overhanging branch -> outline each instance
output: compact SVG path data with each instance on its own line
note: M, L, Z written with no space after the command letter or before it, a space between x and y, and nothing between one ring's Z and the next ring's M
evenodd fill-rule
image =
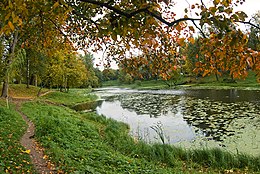
M168 21L164 19L160 16L157 14L155 14L155 13L148 10L145 12L158 20L163 23L169 26L170 27L174 26L174 25L184 21L191 21L193 22L201 20L200 18L194 19L196 18L187 18L189 17L185 18L182 18L175 20L172 22L168 22Z
M116 13L122 16L124 16L128 18L130 18L142 12L146 11L149 7L150 6L145 7L129 13L126 12L114 7L108 3L101 2L93 0L81 0L79 1L84 2L100 6L100 7L104 7L110 10L111 10Z
M196 25L195 21L199 21L203 18L192 18L186 17L175 20L172 22L170 22L166 20L160 15L154 11L149 10L150 6L149 5L145 7L131 12L127 12L117 8L113 6L108 3L98 1L94 0L79 0L82 2L93 4L94 4L100 7L104 7L112 11L121 16L123 16L129 18L133 17L138 14L143 13L145 13L153 17L164 24L170 27L171 27L181 22L186 21L190 21L194 24L197 29L199 29L203 36L204 38L205 36L201 29ZM234 21L236 22L250 25L258 29L260 29L260 27L254 24L249 21ZM201 4L206 8L206 6L203 1L204 0L201 0Z
M245 24L250 25L260 30L260 27L259 26L254 24L249 21L236 21L234 22L241 23Z
M134 17L136 15L141 13L145 13L149 15L150 15L158 20L163 23L169 26L170 27L174 26L174 25L184 21L198 21L202 19L198 18L199 19L191 18L181 18L176 20L172 22L169 22L156 13L149 10L150 7L148 6L145 7L128 13L112 6L107 3L97 1L93 0L81 0L79 1L93 4L100 6L100 7L104 7L110 10L111 10L119 15L124 16L128 18Z

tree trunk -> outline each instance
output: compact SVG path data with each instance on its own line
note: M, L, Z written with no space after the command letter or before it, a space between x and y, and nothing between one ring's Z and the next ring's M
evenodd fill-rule
M39 90L38 89L37 97L40 97L42 88L43 88L43 87L42 83L41 86Z
M217 73L215 73L216 80L219 81L219 78Z
M7 57L7 62L4 82L3 85L1 97L8 98L8 93L9 79L9 75L10 67L12 63L14 57L15 51L15 47L17 43L18 39L18 32L17 30L14 34L13 43L11 44L10 51L9 50L10 55L8 59Z
M28 56L27 59L27 70L26 68L27 72L27 88L29 88L30 80L30 64Z
M38 85L38 82L37 75L35 75L35 87L39 86Z
M8 87L9 81L8 83L8 78L4 80L2 91L1 97L6 98L8 97Z

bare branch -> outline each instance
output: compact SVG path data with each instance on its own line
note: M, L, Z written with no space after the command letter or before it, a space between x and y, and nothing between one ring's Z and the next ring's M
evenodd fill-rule
M259 26L254 24L249 21L236 21L234 22L241 23L245 24L250 25L260 30L260 27Z
M148 10L147 9L146 13L152 16L161 22L169 26L170 27L174 26L174 25L184 21L197 21L201 20L200 18L194 19L196 18L182 18L172 21L174 22L169 22L167 21L157 14L154 13Z
M125 12L110 5L106 3L100 2L93 0L80 0L80 1L97 5L101 7L107 7L105 8L109 9L122 16L124 16L128 18L130 18L134 16L143 12L152 16L161 22L169 26L170 27L174 26L174 25L179 23L183 21L197 21L201 19L189 18L181 18L176 20L172 22L169 22L161 17L160 15L156 14L156 13L149 10L150 7L148 6L137 10L129 13Z
M198 28L198 25L194 22L196 21L192 21L194 25L201 33L204 38L206 38L206 35L205 34L199 26Z
M67 36L60 28L56 23L57 22L55 22L50 18L47 19L51 21L51 24L52 22L55 27L60 33L62 35L65 37L66 40Z

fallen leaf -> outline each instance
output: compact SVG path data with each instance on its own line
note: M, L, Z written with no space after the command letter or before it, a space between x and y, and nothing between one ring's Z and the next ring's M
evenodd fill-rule
M22 150L23 154L24 153L30 154L31 150L29 149L24 151Z

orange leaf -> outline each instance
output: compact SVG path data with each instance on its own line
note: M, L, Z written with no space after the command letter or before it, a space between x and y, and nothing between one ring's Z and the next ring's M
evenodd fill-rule
M8 24L12 31L14 31L15 28L12 22L10 21L8 21Z

